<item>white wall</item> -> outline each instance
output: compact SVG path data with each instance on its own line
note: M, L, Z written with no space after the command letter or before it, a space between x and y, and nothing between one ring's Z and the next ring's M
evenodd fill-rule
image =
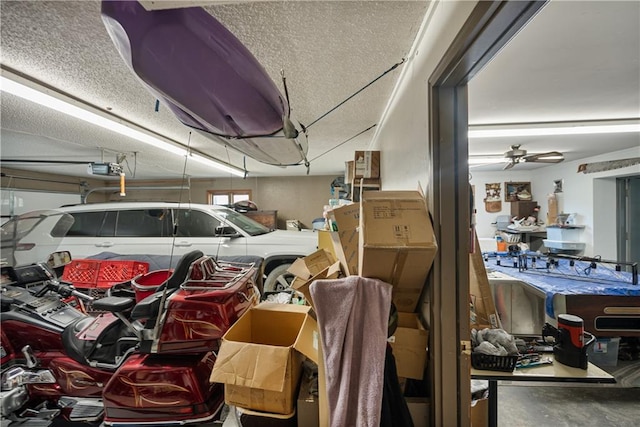
M408 61L403 66L399 82L374 136L370 149L381 151L381 173L383 190L414 190L421 186L424 191L429 191L429 169L430 161L428 151L428 79L477 3L476 1L457 2L443 1L434 1L430 5Z
M475 192L476 224L476 231L479 238L491 238L495 237L496 227L494 224L499 215L510 215L511 206L510 202L504 202L505 192L504 183L509 181L518 182L529 182L533 180L530 171L520 171L514 170L507 172L503 171L487 172L476 172L471 168L471 184L475 186ZM502 209L500 212L490 213L486 211L484 202L485 194L485 183L501 183L501 189ZM545 192L532 183L532 200L540 203L544 203ZM544 219L544 216L539 217Z
M492 238L495 233L495 227L490 224L495 221L497 215L510 215L510 206L509 202L503 202L503 212L489 214L485 211L483 202L485 183L495 182L520 181L531 182L533 200L538 201L541 208L538 218L545 219L548 211L547 196L553 192L555 180L563 180L563 192L558 194L558 212L577 213L577 224L586 226L581 235L581 240L587 244L583 255L592 256L600 255L604 259L617 259L615 210L616 200L615 183L617 177L640 175L640 165L608 171L588 174L578 173L578 166L584 163L640 157L640 147L570 162L565 162L530 171L473 172L471 168L472 178L471 183L476 187L477 231L479 238Z

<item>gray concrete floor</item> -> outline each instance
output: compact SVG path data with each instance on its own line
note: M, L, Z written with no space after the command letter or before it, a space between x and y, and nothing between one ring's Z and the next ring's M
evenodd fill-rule
M498 427L579 427L586 426L609 427L633 427L640 426L640 361L635 361L618 361L615 367L601 367L616 377L617 384L598 385L582 384L510 383L498 383Z
M640 425L640 388L630 388L595 386L570 387L562 386L544 386L498 385L498 427L572 427L576 426L619 427L634 427Z

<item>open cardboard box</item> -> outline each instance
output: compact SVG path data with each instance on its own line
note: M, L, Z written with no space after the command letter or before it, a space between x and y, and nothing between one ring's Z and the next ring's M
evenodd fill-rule
M393 286L393 301L400 312L411 313L415 311L423 288L437 251L436 239L424 196L420 191L364 191L360 203L359 260L359 275L384 281Z
M301 292L309 305L313 306L309 288L310 284L316 280L338 278L341 272L340 264L330 252L320 248L319 250L303 258L299 258L291 265L287 271L295 276L291 286L295 290Z
M225 383L225 402L229 405L265 412L280 414L290 414L294 411L298 386L302 370L302 363L305 356L317 364L319 341L316 322L309 313L311 307L288 304L262 303L247 311L225 334L210 378L211 382Z

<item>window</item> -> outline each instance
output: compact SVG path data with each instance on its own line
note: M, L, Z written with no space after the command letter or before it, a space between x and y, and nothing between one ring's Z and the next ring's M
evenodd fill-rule
M176 236L181 237L214 237L216 228L220 225L220 221L210 215L200 211L184 209L175 210L176 216L177 229Z
M170 237L172 228L171 211L168 209L150 209L146 210L122 210L118 212L116 228L116 236L121 237Z
M240 201L251 200L251 190L208 190L208 204L224 206L230 206Z
M67 236L92 237L99 235L99 232L103 222L103 217L105 216L105 212L101 211L96 211L92 212L80 212L71 214L74 218L74 222L73 224L67 233Z

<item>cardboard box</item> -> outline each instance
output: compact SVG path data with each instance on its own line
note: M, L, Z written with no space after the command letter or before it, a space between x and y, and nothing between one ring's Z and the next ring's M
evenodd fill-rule
M471 427L487 427L489 423L488 422L488 399L486 398L484 399L476 400L471 402L471 408L470 412L471 422Z
M330 233L333 243L334 251L346 275L358 275L358 269L359 228L360 218L360 206L357 202L352 204L343 206L336 208L329 212L330 219L336 226L338 231Z
M475 236L475 251L469 255L469 286L471 310L470 313L470 328L480 330L486 328L501 328L502 326L491 289L486 269L482 256L477 236Z
M355 179L362 178L380 178L380 151L355 151L355 166L354 177Z
M316 322L309 314L310 307L290 304L262 303L246 312L225 334L210 378L211 382L225 383L225 400L226 404L259 411L287 415L294 411L303 360L305 356L318 364L318 348L319 342Z
M429 398L423 397L405 397L406 402L413 421L414 427L430 427L430 403Z
M323 249L329 252L337 259L339 259L335 251L334 245L332 239L331 231L325 230L317 230L318 238L318 249Z
M366 179L364 178L359 178L351 181L351 200L354 202L359 202L361 199L361 194L366 191L381 191L381 180L377 178Z
M431 220L423 194L419 191L373 191L364 193L360 205L359 256L359 275L384 281L393 286L393 300L398 311L409 313L414 312L419 301L420 296L437 251L437 245Z
M399 377L411 378L421 380L423 379L427 355L428 333L421 324L418 314L412 313L398 313L398 325L394 334L389 338L389 342L393 350L393 354L395 358L397 373Z
M348 161L346 162L345 163L345 177L344 181L345 183L349 183L354 179L355 169L355 161Z
M341 272L340 264L330 252L320 248L319 250L303 258L299 258L291 265L287 271L295 276L291 284L292 288L302 293L309 305L313 306L309 288L310 284L316 280L338 278Z
M311 377L303 376L301 383L297 401L297 425L307 427L319 427L319 408L317 382L315 392L311 391L312 380Z

